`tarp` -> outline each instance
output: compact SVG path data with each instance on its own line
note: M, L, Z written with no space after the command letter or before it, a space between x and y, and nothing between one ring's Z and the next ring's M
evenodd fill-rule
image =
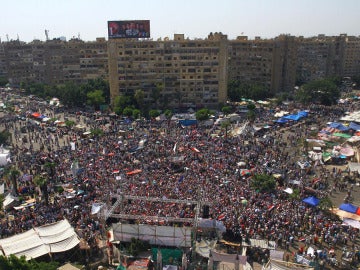
M343 220L343 224L350 226L354 228L360 229L360 223L359 221L348 218L344 218Z
M313 196L306 198L302 200L303 202L308 204L312 206L317 206L319 204L320 200L317 198Z
M348 131L349 129L349 128L340 123L334 122L333 122L328 125L329 127L337 129L341 131Z
M286 119L284 119L283 117L275 121L277 123L286 123L290 120Z
M197 124L197 120L195 119L186 119L184 120L179 120L179 123L183 126L190 126L195 125Z
M347 139L353 137L351 135L344 133L340 133L336 132L332 134L333 136L345 138Z
M353 122L352 121L349 125L349 129L350 129L358 131L360 130L360 125Z
M358 207L353 205L349 203L345 204L347 203L344 203L340 205L339 209L345 211L349 212L350 213L356 213L358 209Z
M302 117L301 115L297 115L291 114L293 115L288 115L281 117L284 119L296 121L300 120Z
M8 256L12 254L18 257L25 256L27 260L45 255L51 253L63 252L71 249L80 243L78 236L67 220L66 219L52 224L39 227L36 227L21 234L15 235L11 237L3 239L0 239L0 246L2 249L5 256Z
M354 156L355 153L353 149L349 147L345 147L340 149L340 154L345 156L347 157Z

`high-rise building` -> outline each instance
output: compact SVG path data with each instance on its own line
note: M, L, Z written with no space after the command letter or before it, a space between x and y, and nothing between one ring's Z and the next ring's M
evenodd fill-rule
M297 82L297 84L333 76L343 76L343 71L341 58L344 52L341 39L337 37L330 37L323 35L318 35L317 37L305 38L301 37L297 38L298 48Z
M257 36L254 40L250 40L245 36L239 36L236 40L232 40L228 42L229 53L228 58L229 59L228 70L229 80L236 80L242 83L262 85L269 93L273 94L279 92L288 91L292 90L294 86L296 59L296 45L293 37L284 35L273 39L262 39Z
M117 95L133 95L141 90L144 105L156 107L204 107L215 108L227 101L227 84L234 79L244 83L263 85L270 94L292 91L295 85L332 76L360 76L360 38L344 34L330 37L323 35L308 38L283 35L270 39L255 38L251 40L244 36L240 36L234 40L228 40L227 36L220 33L211 33L204 39L186 39L183 34L175 34L173 39L166 38L157 40L128 38L112 38L107 41L102 37L90 43L75 38L68 41L57 39L43 41L35 40L27 44L20 41L0 42L0 76L6 76L12 85L18 85L22 82L37 82L49 84L62 84L67 82L82 83L100 77L109 81L112 103Z
M166 38L164 40L152 41L147 40L141 41L130 39L113 39L109 41L108 51L109 55L109 78L112 100L119 95L132 95L138 90L142 90L144 94L144 101L152 104L176 107L202 106L215 107L220 103L225 103L227 96L226 88L227 80L227 37L221 34L213 35L205 40L193 40L185 39L183 34L175 34L173 40Z
M107 79L108 71L107 43L104 38L93 42L84 42L77 39L73 39L68 42L61 41L60 39L50 40L43 42L35 39L32 43L27 43L16 41L1 43L3 54L0 48L0 63L5 63L7 76L11 84L19 86L21 82L31 82L44 83L52 85L57 84L61 84L70 81L77 83L83 83L90 79L100 77Z
M355 76L359 76L360 74L360 38L352 36L342 35L342 36L344 40L344 45L343 66L343 70L344 76L350 77Z

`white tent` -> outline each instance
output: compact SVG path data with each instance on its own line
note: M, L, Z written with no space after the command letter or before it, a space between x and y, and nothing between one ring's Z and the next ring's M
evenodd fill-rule
M55 223L34 228L23 233L4 239L0 239L0 246L4 256L8 256L12 254L18 257L25 256L27 260L45 255L45 254L63 252L71 249L80 243L79 238L73 228L66 219Z
M5 149L1 147L0 148L0 166L6 166L10 161L10 151Z
M16 203L17 200L18 202L18 198L13 196L11 193L8 193L5 198L3 202L3 205L4 209L7 209L15 205L13 204Z

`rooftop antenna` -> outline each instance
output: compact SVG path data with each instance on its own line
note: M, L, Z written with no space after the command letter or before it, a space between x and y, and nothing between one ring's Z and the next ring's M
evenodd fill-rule
M49 39L49 30L44 29L46 30L45 31L46 41L50 40Z

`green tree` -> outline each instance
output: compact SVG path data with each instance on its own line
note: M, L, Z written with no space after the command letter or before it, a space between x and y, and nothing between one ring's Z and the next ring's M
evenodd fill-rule
M151 93L151 98L153 102L153 104L155 107L156 108L158 107L158 103L162 92L164 88L164 85L162 83L158 83L155 88L152 88Z
M336 84L332 79L324 79L322 80L318 80L307 83L301 86L299 90L296 93L296 100L304 104L315 103L319 103L323 105L330 105L335 104L340 97L340 91Z
M6 167L4 173L5 177L6 177L11 181L12 185L12 193L14 196L18 196L18 185L17 181L20 174L20 172L17 168L13 166L8 166L10 167Z
M57 164L56 163L52 161L49 161L44 164L45 169L46 169L51 181L54 181L55 179L56 172L56 168Z
M250 122L254 122L256 118L256 111L255 113L256 107L254 103L249 103L247 106L248 111L247 114L247 118Z
M37 186L40 187L42 193L44 198L45 204L48 205L49 203L48 185L48 177L47 173L40 173L42 174L35 175L33 179L33 183Z
M104 132L103 130L99 128L96 128L91 130L91 134L95 137L99 137L103 136Z
M59 95L58 97L62 102L65 105L71 107L82 107L86 104L87 97L84 90L78 85L77 85L72 82L68 82L63 85L59 85L57 86L57 90Z
M129 245L127 250L132 256L137 257L140 253L149 249L150 247L149 243L135 238L131 238L131 241Z
M59 265L59 263L54 261L48 262L38 262L34 260L27 261L25 256L22 256L19 258L12 254L8 257L2 256L0 256L0 269L3 270L54 270L58 269Z
M296 189L293 189L293 193L289 194L289 198L292 200L296 201L300 199L300 190L298 188L294 188Z
M98 110L100 105L105 103L105 97L103 96L103 92L100 90L93 90L95 91L88 92L87 95L87 104L93 106L95 110Z
M133 109L132 113L132 117L135 119L139 119L140 118L141 112L139 109Z
M8 79L6 77L0 76L0 87L5 87L8 83Z
M131 117L133 114L133 108L129 107L126 107L123 111L123 115L128 116L126 117Z
M71 120L66 120L65 123L66 126L71 128L72 127L75 125L75 122Z
M230 100L235 102L236 101L240 101L242 97L242 94L240 90L240 81L236 80L230 80L228 84L228 96Z
M223 121L221 124L221 128L224 129L225 129L225 138L229 137L228 136L228 130L230 126L231 125L230 120L225 120L227 121Z
M320 201L318 207L323 210L328 210L332 208L333 208L334 205L333 204L332 200L327 196L325 197L320 199Z
M11 133L7 130L4 130L0 132L0 144L4 145L8 145L10 141L11 137Z
M124 109L129 106L134 106L133 102L133 98L131 96L127 95L118 95L114 100L114 112L119 115L123 113Z
M171 118L173 115L173 114L172 110L168 109L166 109L164 113L165 116L167 120L171 120Z
M276 187L276 182L275 178L271 175L265 174L256 174L252 177L251 182L251 187L260 192L265 193L270 193L274 191Z
M96 90L101 90L105 99L105 101L101 104L109 104L110 102L110 90L109 83L103 79L101 78L98 78L90 80L85 84L81 85L81 88L83 92L87 95L90 92L92 92Z
M159 110L153 109L149 111L149 115L151 118L155 118L159 116L160 114Z
M225 114L223 115L228 115L229 114L233 111L231 106L224 106L225 107L222 107L221 111Z
M137 104L137 107L143 112L144 107L144 103L145 95L144 91L140 89L138 89L135 91L134 98Z
M245 83L241 82L238 80L230 80L228 84L228 96L230 100L234 102L238 102L242 100L242 98L244 98L256 100L260 100L268 98L274 95L268 91L264 85L256 83Z
M209 119L211 115L211 111L210 110L206 108L201 108L203 109L199 109L195 114L197 120L200 121L204 121Z

